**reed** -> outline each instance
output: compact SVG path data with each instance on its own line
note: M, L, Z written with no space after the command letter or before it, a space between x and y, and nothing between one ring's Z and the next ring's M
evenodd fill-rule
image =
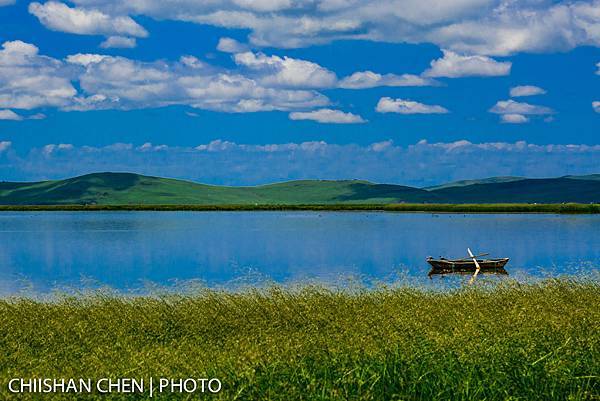
M207 289L180 295L129 296L103 293L57 297L50 300L15 298L0 300L0 398L6 397L6 381L13 377L219 377L224 389L209 399L284 400L595 400L600 392L600 285L595 280L577 281L564 279L527 284L514 283L440 291L406 287L334 289L317 286L220 291ZM107 396L91 395L81 399L144 399L148 397L114 393ZM75 399L71 396L45 395L44 399ZM155 399L187 399L173 394ZM43 399L24 394L18 399Z

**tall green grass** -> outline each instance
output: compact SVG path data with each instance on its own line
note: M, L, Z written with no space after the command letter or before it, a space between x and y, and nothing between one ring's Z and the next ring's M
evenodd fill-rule
M600 285L594 281L553 280L534 284L504 284L492 287L477 286L444 292L406 287L345 290L334 290L320 287L276 288L232 292L203 290L193 294L140 297L96 294L84 296L65 296L49 301L19 298L0 300L0 397L7 397L6 382L10 377L217 377L223 382L223 391L210 399L285 400L595 400L600 393ZM92 395L80 399L140 399L145 397L115 394L103 397ZM22 396L18 399L75 399L71 396ZM155 399L186 399L173 394Z
M400 203L398 204L258 204L237 205L233 204L221 205L187 205L183 204L177 205L139 205L133 204L111 205L0 205L0 211L280 211L284 210L295 211L379 211L402 212L428 212L451 213L550 213L573 214L600 214L600 204L581 204L575 203L553 204L522 204L518 203L496 204L450 204Z

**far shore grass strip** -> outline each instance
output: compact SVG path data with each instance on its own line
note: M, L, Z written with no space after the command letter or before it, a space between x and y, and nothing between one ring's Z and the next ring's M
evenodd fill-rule
M148 205L130 204L108 205L67 205L0 205L0 211L150 211L325 211L375 211L398 212L455 213L541 213L564 214L600 214L600 204L582 204L574 203L552 204L421 204L398 203L400 204L250 204L236 205L232 204L212 205L172 205L166 204Z
M597 281L560 279L531 283L509 282L495 286L477 285L444 292L404 286L370 289L332 289L318 286L278 287L232 291L201 289L196 293L141 296L95 293L72 296L66 295L44 301L27 298L0 298L0 399L6 399L6 382L15 377L102 378L174 378L203 377L220 379L222 392L201 397L182 394L157 395L156 400L210 399L215 400L453 400L468 401L487 400L597 400L600 393L600 286ZM139 394L82 394L81 400L138 400L150 399ZM72 394L20 394L15 400L75 400Z

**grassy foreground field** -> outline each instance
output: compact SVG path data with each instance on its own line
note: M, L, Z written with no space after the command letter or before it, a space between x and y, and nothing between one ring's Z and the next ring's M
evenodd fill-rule
M6 383L12 377L216 377L224 384L221 393L204 397L211 399L280 400L597 400L600 393L600 286L597 282L559 280L533 284L513 284L440 292L406 288L342 291L313 287L293 289L275 288L234 293L204 290L192 295L143 297L99 295L60 298L51 302L16 299L0 301L0 398L8 398ZM148 395L91 395L77 399L146 399ZM73 395L21 395L17 399L76 399ZM190 397L170 394L154 399L199 399L198 395Z

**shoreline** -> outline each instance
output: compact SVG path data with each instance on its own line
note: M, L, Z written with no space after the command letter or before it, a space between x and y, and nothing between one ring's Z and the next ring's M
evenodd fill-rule
M483 214L492 213L567 214L600 214L600 204L581 204L575 203L553 204L406 204L268 204L242 205L194 205L190 204L176 205L159 204L145 205L80 205L76 204L68 205L0 205L0 212L60 211L200 211L304 211L334 212L339 211L373 211L411 213L479 213Z

